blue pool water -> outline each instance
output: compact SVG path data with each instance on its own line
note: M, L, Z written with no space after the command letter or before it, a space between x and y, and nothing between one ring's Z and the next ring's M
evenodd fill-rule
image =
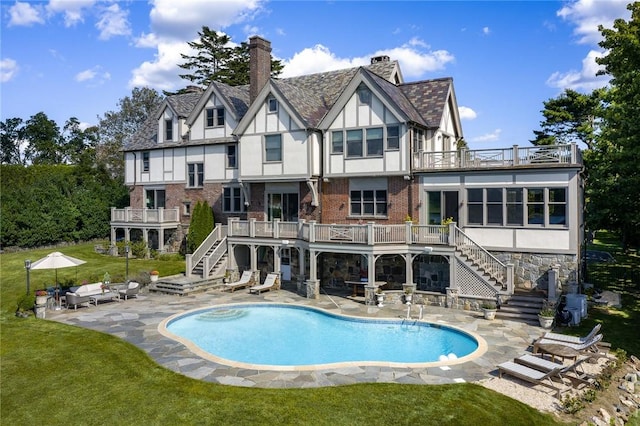
M306 366L347 362L384 363L424 363L442 361L444 356L453 359L469 355L478 348L477 340L465 333L449 327L410 320L382 320L345 317L310 308L290 305L255 305L235 305L196 311L173 318L167 322L166 329L181 340L185 339L204 351L224 360L268 366Z

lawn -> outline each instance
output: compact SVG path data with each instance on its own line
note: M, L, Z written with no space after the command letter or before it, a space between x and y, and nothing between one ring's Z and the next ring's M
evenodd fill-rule
M231 387L191 379L160 367L141 350L113 336L50 321L15 317L16 301L26 292L24 259L38 260L53 249L0 254L0 327L1 336L0 395L2 423L19 425L34 424L110 424L166 425L171 424L268 424L359 425L404 424L471 425L484 424L537 425L556 424L555 419L519 402L474 384L428 386L385 384L362 384L330 388L277 390ZM58 279L91 280L108 272L113 276L124 273L125 260L93 253L93 245L86 244L58 250L88 262L82 266L58 270ZM184 271L184 261L130 260L130 277L156 269L164 276ZM54 271L40 270L31 272L31 290L53 283ZM628 343L611 334L610 342L622 347ZM603 312L604 327L609 338L609 314ZM629 316L637 319L637 310Z

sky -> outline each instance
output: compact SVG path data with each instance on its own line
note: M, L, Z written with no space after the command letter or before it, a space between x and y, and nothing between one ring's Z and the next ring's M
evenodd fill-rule
M149 87L159 91L180 89L191 83L180 78L181 53L192 55L186 42L197 41L203 25L228 35L235 45L257 34L272 42L272 55L285 65L281 78L369 64L372 56L386 55L399 62L405 83L452 76L462 123L463 135L471 149L490 149L529 145L542 120L543 101L560 96L566 88L586 93L608 84L608 76L598 76L595 58L604 54L598 43L601 39L598 24L611 29L615 19L629 20L628 1L606 0L534 1L396 1L167 0L131 1L72 0L22 1L0 0L0 120L30 117L42 111L62 129L66 121L75 116L84 126L95 125L107 112L119 110L119 100L131 95L133 88Z

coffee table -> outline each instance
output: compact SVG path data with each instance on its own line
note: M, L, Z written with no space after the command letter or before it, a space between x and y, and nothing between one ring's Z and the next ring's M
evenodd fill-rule
M106 293L94 295L89 297L89 301L91 305L92 302L96 307L100 301L112 301L114 297L118 297L116 296L118 295L111 292L104 292Z
M551 356L553 361L555 361L555 357L559 357L564 361L565 358L569 358L574 360L574 363L580 354L581 353L572 348L562 344L538 344L537 347L537 351Z

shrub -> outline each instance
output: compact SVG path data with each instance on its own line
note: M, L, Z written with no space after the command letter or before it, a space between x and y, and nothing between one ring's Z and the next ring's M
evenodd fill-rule
M24 295L18 300L17 305L17 311L24 312L31 310L34 307L35 303L35 295Z

